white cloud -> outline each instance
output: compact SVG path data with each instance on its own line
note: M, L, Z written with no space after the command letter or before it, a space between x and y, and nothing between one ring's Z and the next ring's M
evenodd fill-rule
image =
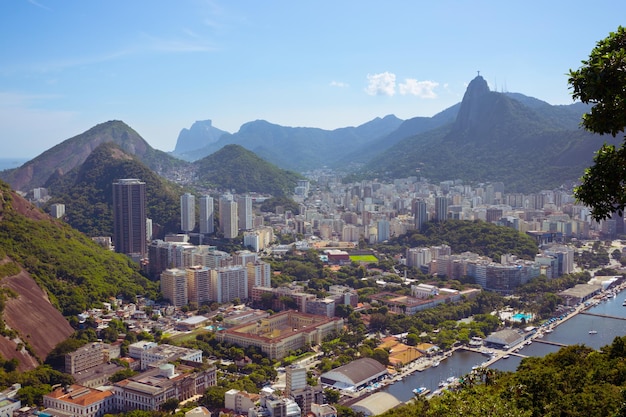
M437 96L434 89L439 86L439 83L432 81L419 81L416 79L407 78L404 83L399 83L399 91L401 95L413 95L422 98L436 98Z
M51 10L50 8L34 0L28 0L28 2L40 8L47 10Z
M367 94L372 95L384 95L391 96L395 95L396 89L396 75L389 72L379 73L380 74L367 75L368 82L368 86L365 90Z
M335 87L341 88L345 88L349 87L349 84L343 82L335 81L331 81L330 86Z

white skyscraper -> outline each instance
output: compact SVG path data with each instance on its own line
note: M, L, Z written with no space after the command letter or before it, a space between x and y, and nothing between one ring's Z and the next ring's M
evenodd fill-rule
M225 238L230 239L237 237L238 233L238 215L237 202L233 201L231 196L226 195L221 197L219 201L219 205L220 227Z
M249 230L253 228L253 220L252 199L251 197L246 195L247 196L241 196L237 199L238 209L238 215L239 229L244 230Z
M181 230L185 232L190 232L194 230L195 226L195 196L189 193L186 193L180 197L181 209Z
M213 198L207 195L202 195L199 200L200 209L199 220L199 232L202 234L210 234L214 233L214 203Z

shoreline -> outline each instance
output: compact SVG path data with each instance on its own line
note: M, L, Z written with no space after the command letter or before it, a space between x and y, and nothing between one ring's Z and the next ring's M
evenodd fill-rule
M561 324L602 302L602 299L610 294L618 294L626 290L626 280L624 282L618 285L600 293L589 300L581 303L575 307L573 311L569 312L559 319L547 325L543 324L535 327L535 331L521 343L505 350L492 348L488 348L483 345L476 347L464 345L455 346L439 355L428 357L424 356L406 365L399 370L392 376L385 380L379 382L377 386L370 389L366 389L348 396L342 403L347 405L361 400L412 375L416 372L422 372L432 367L435 362L441 362L449 358L458 350L464 350L484 355L488 357L479 367L488 367L501 360L512 355L526 357L517 352L521 347L536 339L541 338L547 333L551 333L555 329ZM440 390L436 390L422 397L426 398L430 398L435 395ZM415 400L412 398L404 403L409 403Z

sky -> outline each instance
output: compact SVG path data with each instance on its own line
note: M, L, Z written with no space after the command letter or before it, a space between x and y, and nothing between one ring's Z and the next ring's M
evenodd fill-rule
M213 126L234 133L246 122L262 119L278 125L333 129L357 125L391 114L403 120L419 116L430 117L461 101L467 85L480 72L492 90L522 93L556 105L573 103L566 79L570 69L578 69L598 42L626 22L626 3L622 0L470 1L270 0L106 0L5 0L0 3L0 158L31 158L64 141L108 120L123 120L156 149L173 151L180 130L200 120L212 120Z

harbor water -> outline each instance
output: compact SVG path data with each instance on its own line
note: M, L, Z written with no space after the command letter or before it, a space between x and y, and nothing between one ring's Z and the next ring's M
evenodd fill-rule
M536 339L529 345L525 345L518 353L525 356L541 357L561 349L558 345L549 344L544 342L550 342L566 345L583 344L594 349L598 349L612 343L615 337L626 335L626 306L622 305L626 296L626 290L602 302L558 325L552 333L546 334L542 339ZM469 373L473 367L481 364L488 358L479 353L462 350L456 351L452 356L441 362L439 366L429 368L421 372L415 372L401 380L383 388L383 391L394 395L399 401L406 402L414 397L413 389L423 386L434 392L439 387L439 383L451 377L459 377ZM511 355L507 358L499 360L492 364L490 368L506 371L515 371L522 360L520 356Z

